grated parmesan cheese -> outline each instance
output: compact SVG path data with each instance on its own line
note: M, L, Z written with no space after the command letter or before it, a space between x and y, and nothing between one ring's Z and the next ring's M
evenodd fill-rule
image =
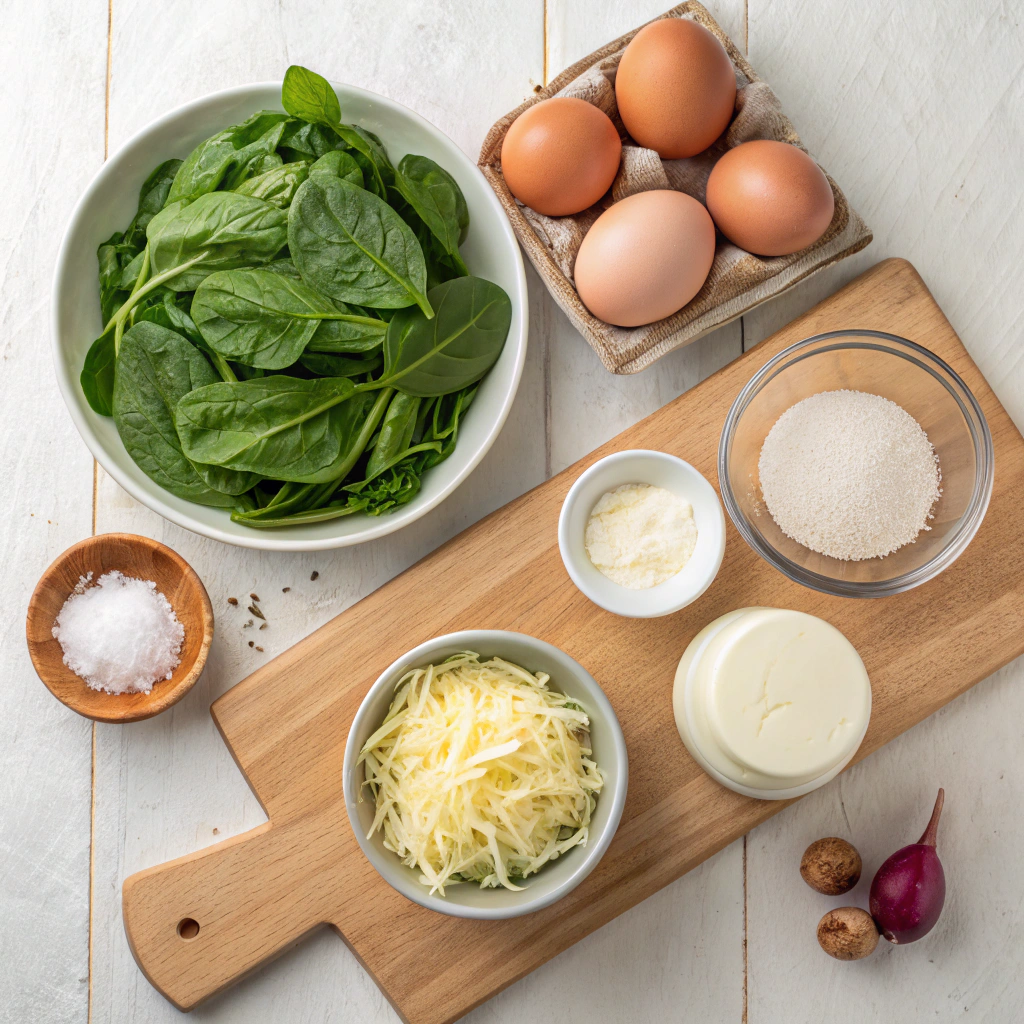
M692 556L697 543L697 529L691 504L667 489L643 483L629 483L605 493L592 508L585 530L585 547L592 564L607 578L630 590L648 589L664 582L680 572Z
M366 742L358 759L365 764L365 782L376 802L376 814L367 838L381 830L385 847L399 855L405 864L421 871L420 881L443 896L447 884L470 881L485 887L522 888L515 884L576 845L586 845L591 815L604 780L591 755L588 717L576 702L547 688L549 678L496 658L481 663L477 654L467 651L440 664L410 671L398 682L396 696L382 725Z

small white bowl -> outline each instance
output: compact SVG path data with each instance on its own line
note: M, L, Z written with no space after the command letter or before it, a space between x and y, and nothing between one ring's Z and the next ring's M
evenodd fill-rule
M558 532L560 553L567 572L583 594L605 610L625 617L650 618L674 613L691 604L709 588L721 566L725 548L725 525L724 514L716 492L707 479L690 464L670 454L651 450L627 450L603 458L587 469L576 481L567 494L560 514ZM644 483L671 491L692 505L698 535L694 553L681 571L668 580L652 588L635 590L621 586L602 574L591 562L585 547L585 531L591 511L603 494L628 483Z
M401 894L423 907L451 916L484 920L508 919L543 909L565 896L590 874L610 845L621 818L627 792L628 760L624 737L613 708L596 681L578 662L554 646L525 634L495 630L471 630L444 635L421 644L390 665L372 685L354 717L347 740L343 766L344 795L350 823L361 849L382 878ZM396 684L408 670L432 664L469 649L486 658L497 656L534 672L545 671L550 677L549 688L574 698L589 716L594 759L606 778L596 802L586 847L575 847L522 882L519 892L497 887L485 889L469 883L449 886L444 897L429 894L429 888L419 881L420 872L405 866L395 854L384 847L380 832L366 838L374 816L374 800L365 792L359 801L365 770L356 763L363 744L382 722L394 698Z
M527 286L519 245L497 197L475 164L456 144L417 113L389 99L355 87L333 82L345 118L380 135L395 163L409 151L432 158L454 176L463 191L472 219L462 252L471 272L501 286L512 300L513 314L508 337L499 359L481 383L472 406L459 426L459 443L449 458L424 474L421 492L409 503L382 517L355 515L331 521L274 529L256 529L231 521L229 511L196 504L173 495L152 481L128 456L112 419L91 411L78 381L87 350L102 328L98 295L96 247L135 216L140 186L155 165L173 157L184 158L202 140L261 109L280 110L280 81L242 86L215 93L175 108L141 130L103 165L73 210L57 259L52 298L53 353L58 382L74 424L97 461L133 497L175 524L215 540L250 548L293 551L324 550L362 543L391 533L417 520L451 494L483 459L509 415L525 362L528 320Z

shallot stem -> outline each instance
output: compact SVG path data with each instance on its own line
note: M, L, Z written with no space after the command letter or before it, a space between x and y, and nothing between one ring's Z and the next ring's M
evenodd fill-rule
M944 800L944 790L940 787L931 817L925 830L918 842L919 845L928 845L934 847L936 846L936 837L939 820L943 808Z

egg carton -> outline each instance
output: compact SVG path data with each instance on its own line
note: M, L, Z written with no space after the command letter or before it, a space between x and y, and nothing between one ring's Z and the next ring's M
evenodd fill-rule
M601 48L562 72L545 88L494 124L484 141L478 164L501 202L526 253L558 304L612 372L624 375L640 371L665 354L738 317L820 269L862 250L872 239L871 231L850 205L833 178L825 171L834 195L835 211L829 228L812 246L786 257L759 257L735 246L718 233L712 269L698 294L684 307L665 319L635 328L618 327L597 319L584 306L572 282L575 258L586 232L609 205L632 194L653 189L677 189L704 203L707 179L716 161L727 150L753 139L773 139L805 148L775 95L700 2L689 0L660 16L691 19L711 31L724 47L733 64L737 79L736 113L727 130L711 148L692 158L663 161L655 151L640 147L631 140L618 115L614 87L617 66L627 45L643 25ZM622 162L609 193L597 204L575 216L546 217L516 201L505 182L500 163L502 143L510 125L530 106L554 96L575 96L595 105L609 115L623 140Z

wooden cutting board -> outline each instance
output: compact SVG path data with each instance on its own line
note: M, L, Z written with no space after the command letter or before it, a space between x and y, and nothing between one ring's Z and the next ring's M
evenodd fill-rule
M865 757L1024 651L1024 533L1018 525L1024 482L1024 442L911 265L888 259L707 380L560 474L478 523L231 689L211 707L215 722L270 819L265 825L194 854L135 874L124 882L123 907L128 941L145 975L169 1000L186 1010L270 959L322 924L334 926L406 1022L440 1024L455 1020L617 915L637 904L785 806L741 797L713 783L688 756L675 730L671 696L675 665L691 638L708 622L728 610L752 604L802 609L838 625L864 657L873 685L872 721L857 758ZM834 599L793 584L753 553L729 524L725 560L716 582L695 605L665 619L633 620L615 617L588 602L568 579L557 550L556 523L564 496L580 472L601 456L626 448L657 448L685 458L717 486L716 455L721 427L734 396L760 366L787 345L810 335L839 328L870 328L901 335L929 347L961 374L984 408L993 435L996 459L995 489L986 519L966 553L940 577L908 593L876 601ZM622 722L630 758L629 794L619 831L600 865L574 892L548 910L500 923L453 919L412 904L384 883L361 853L350 828L343 802L341 768L347 729L364 694L381 671L410 648L436 635L471 628L513 629L546 639L579 660L600 681Z

